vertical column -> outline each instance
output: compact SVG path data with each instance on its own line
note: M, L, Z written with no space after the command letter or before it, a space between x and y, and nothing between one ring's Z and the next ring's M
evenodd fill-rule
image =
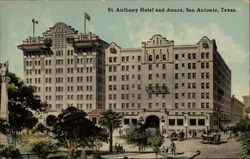
M6 74L8 70L8 62L7 62L3 64L0 64L0 75L2 80L1 87L1 97L0 114L0 118L4 119L8 121L8 96L7 91L6 78ZM7 144L8 144L7 136L2 134L0 134L0 144L6 145Z

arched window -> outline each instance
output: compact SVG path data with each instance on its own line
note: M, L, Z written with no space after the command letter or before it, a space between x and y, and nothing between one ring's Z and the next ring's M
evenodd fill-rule
M156 55L156 60L159 60L159 55Z
M201 59L204 59L204 53L201 53Z
M152 61L152 55L149 55L149 59L147 60Z
M209 58L209 52L206 53L206 58Z
M166 55L164 53L163 58L163 60L166 60Z
M112 57L109 57L109 62L112 62Z

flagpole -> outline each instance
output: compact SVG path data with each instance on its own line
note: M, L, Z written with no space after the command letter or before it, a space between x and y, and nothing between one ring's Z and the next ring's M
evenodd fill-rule
M84 13L84 33L86 36L86 13Z
M35 23L33 21L33 39L35 36Z

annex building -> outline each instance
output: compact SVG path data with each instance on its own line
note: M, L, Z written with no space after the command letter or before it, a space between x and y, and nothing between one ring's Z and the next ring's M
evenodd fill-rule
M91 33L85 34L80 33L64 23L57 23L44 33L42 37L30 37L25 40L17 47L23 51L24 59L24 77L27 84L36 86L36 91L39 96L50 105L52 109L58 112L70 106L75 106L89 113L92 119L98 121L98 110L111 109L120 113L124 116L123 123L125 127L133 123L140 122L147 123L149 127L158 127L166 132L195 130L202 132L205 130L216 130L227 126L231 121L231 71L217 50L216 42L205 37L198 39L196 44L190 45L175 45L173 41L167 39L157 34L146 42L142 42L141 46L137 48L123 48L114 43L108 43L101 39L96 35Z

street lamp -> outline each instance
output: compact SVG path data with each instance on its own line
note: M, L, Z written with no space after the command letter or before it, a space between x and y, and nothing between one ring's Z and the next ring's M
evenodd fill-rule
M188 127L187 123L184 124L185 128L185 134L187 140L187 125Z
M207 120L206 125L207 131L207 135L208 137L208 132L209 124Z

